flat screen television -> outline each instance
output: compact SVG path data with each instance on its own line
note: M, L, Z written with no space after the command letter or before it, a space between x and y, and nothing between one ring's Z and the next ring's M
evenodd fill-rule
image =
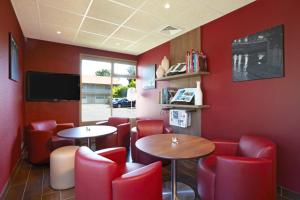
M26 99L29 101L52 101L75 100L80 100L80 76L77 74L68 74L56 73L40 72L28 71L26 75Z

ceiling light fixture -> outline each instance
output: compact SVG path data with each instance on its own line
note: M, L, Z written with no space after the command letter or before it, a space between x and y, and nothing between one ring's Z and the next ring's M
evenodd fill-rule
M168 2L166 3L165 3L164 7L165 9L169 9L170 8L170 4Z
M59 31L56 31L57 34L61 34L63 32Z

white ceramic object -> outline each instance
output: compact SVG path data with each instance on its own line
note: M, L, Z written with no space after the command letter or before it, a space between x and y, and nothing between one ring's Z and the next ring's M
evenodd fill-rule
M165 72L163 68L161 66L160 64L156 71L156 77L158 78L162 78L163 77Z
M167 72L169 68L169 61L167 57L165 55L163 59L162 58L161 67L163 68L164 72Z
M53 189L56 189L61 190L70 188L74 187L74 164L75 154L76 150L80 147L76 146L64 146L66 147L61 147L53 151L50 155L50 184Z
M197 86L195 92L195 105L203 105L203 94L201 88L201 82L199 81L196 82Z

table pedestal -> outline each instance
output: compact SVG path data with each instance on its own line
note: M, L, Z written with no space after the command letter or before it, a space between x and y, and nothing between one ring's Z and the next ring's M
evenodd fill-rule
M172 160L171 163L171 182L165 182L163 185L163 200L194 200L195 198L195 193L193 189L189 186L185 184L180 182L176 182L176 160Z
M87 138L87 145L91 150L92 148L91 138Z

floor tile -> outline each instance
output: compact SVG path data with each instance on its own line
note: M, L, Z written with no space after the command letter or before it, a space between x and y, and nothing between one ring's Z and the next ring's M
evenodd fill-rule
M60 192L59 191L52 193L43 195L42 198L42 200L60 200Z
M75 194L75 192L74 188L70 188L72 189L62 190L61 193L61 199L64 200L72 198L74 198Z
M19 185L9 187L8 191L4 199L7 200L21 200L22 198L25 186L25 184L17 184Z

